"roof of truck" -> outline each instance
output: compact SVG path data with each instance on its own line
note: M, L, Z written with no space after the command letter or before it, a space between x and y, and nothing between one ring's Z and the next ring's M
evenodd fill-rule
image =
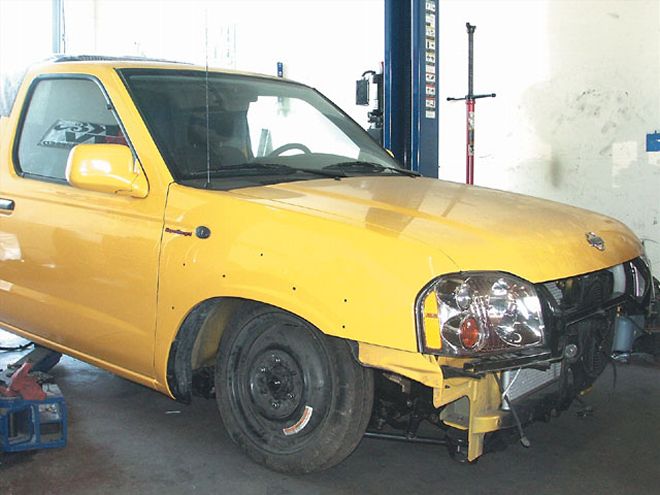
M178 64L193 65L186 62L168 60L166 59L153 58L134 56L116 56L94 55L78 55L58 54L47 60L55 63L72 62L120 62L124 61L143 62L157 62L169 64Z
M102 65L114 68L144 68L159 69L190 70L203 71L208 69L211 72L236 74L282 80L282 78L267 74L213 67L206 67L203 65L186 62L155 58L132 56L79 55L56 55L44 61L45 64L53 63L56 64L69 64Z

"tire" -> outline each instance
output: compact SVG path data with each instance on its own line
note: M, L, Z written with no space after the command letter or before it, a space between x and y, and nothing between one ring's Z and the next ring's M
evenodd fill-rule
M374 390L372 371L359 365L354 358L347 341L326 336L305 321L273 307L255 304L235 317L222 336L215 369L216 400L223 422L231 439L255 461L279 472L299 474L320 471L334 466L351 454L364 434L371 414Z

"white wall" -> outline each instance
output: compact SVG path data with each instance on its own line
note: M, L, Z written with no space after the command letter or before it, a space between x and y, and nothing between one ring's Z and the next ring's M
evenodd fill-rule
M27 64L48 57L51 53L52 46L51 23L52 7L50 1L40 0L0 0L0 75L17 71L25 68Z
M272 74L276 74L276 63L280 61L285 64L285 76L316 87L350 113L356 120L366 125L367 108L355 106L355 82L366 69L376 68L383 58L384 15L381 0L241 0L177 1L133 0L65 0L66 51L70 53L96 53L110 55L139 55L172 59L204 64L208 55L209 65Z
M641 237L649 240L646 244L656 272L660 271L660 153L646 153L645 134L660 128L660 3L656 0L565 0L503 1L441 0L440 13L440 177L464 182L465 104L444 102L446 96L463 96L467 88L467 39L465 21L477 25L475 36L475 93L497 92L496 99L477 100L476 125L476 184L548 198L605 213L625 222Z

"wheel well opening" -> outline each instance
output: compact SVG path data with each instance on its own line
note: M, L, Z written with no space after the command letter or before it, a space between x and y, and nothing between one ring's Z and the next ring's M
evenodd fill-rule
M270 306L267 304L252 300L226 297L210 298L198 304L190 311L184 320L170 349L167 370L167 382L169 389L176 400L190 404L193 394L211 399L214 395L214 370L216 357L224 331L234 321L237 314L249 310L255 306ZM359 364L357 343L346 340L355 361ZM280 308L272 307L278 310L286 312Z
M170 349L167 372L167 380L169 388L176 399L185 403L191 403L193 391L203 396L212 396L213 380L212 371L222 334L236 312L251 301L234 298L213 298L200 303L191 310L184 320Z

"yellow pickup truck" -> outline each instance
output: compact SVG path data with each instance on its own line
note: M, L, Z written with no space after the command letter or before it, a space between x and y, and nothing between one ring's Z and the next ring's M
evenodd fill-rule
M9 331L186 402L196 393L215 397L229 436L251 457L275 470L298 473L324 470L348 457L367 430L375 436L414 438L422 419L438 429L453 455L472 462L483 453L485 437L501 429L521 429L530 420L566 408L579 393L590 387L609 361L618 321L628 315L642 315L651 293L651 274L639 239L620 222L595 213L520 195L424 178L403 168L340 109L311 87L281 79L165 62L94 57L61 57L30 69L17 93L12 111L0 121L0 325Z

